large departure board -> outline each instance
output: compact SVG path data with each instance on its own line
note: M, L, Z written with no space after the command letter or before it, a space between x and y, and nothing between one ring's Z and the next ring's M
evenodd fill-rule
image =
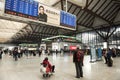
M33 0L6 0L5 3L5 13L14 15L24 17L26 18L37 19L38 13L38 8L39 2L37 2Z
M45 24L50 25L50 24L54 26L58 26L62 28L65 28L75 30L76 28L76 16L67 12L63 11L57 10L51 7L40 3L35 0L5 0L5 8L3 12L3 13L6 12L4 13L8 16L6 17L14 18L14 20L22 21L25 20L23 21L28 22L32 20L34 23L34 21L36 22ZM16 16L19 16L17 19Z
M76 26L76 16L67 12L63 11L61 11L60 14L60 25L68 27L75 28Z

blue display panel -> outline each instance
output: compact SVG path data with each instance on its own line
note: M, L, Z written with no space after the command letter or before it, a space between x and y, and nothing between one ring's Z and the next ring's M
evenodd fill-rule
M39 2L37 2L33 0L6 0L5 3L5 13L18 16L32 19L37 19L38 13L38 8Z
M18 12L23 13L24 13L24 10L25 0L19 0L19 6L18 4L19 9L18 7Z
M29 3L29 10L28 14L31 15L33 15L33 9L34 11L33 6L33 0L30 0Z
M23 15L24 14L28 14L29 6L29 0L25 0L24 7Z
M6 3L5 8L6 9L11 10L12 6L12 0L6 0L5 5Z
M33 16L38 16L38 7L39 3L35 1L33 1Z
M60 14L60 25L72 28L75 28L76 26L76 16L72 14L68 13L64 11L61 11Z
M19 0L12 0L11 5L12 3L12 7L11 10L16 12L20 11L18 9L19 6L18 5L19 1L18 3Z

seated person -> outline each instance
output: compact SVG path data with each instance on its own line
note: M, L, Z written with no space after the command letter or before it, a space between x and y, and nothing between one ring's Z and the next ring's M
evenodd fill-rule
M47 65L50 69L51 72L55 72L54 71L55 66L54 65L52 66L48 60L48 57L47 57L43 60L42 64L45 65Z

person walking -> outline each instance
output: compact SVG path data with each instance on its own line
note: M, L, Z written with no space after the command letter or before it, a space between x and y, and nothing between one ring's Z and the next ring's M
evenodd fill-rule
M73 62L75 63L76 71L76 78L84 77L83 76L82 64L83 58L82 51L80 51L80 50L77 46L77 50L74 52L73 57Z
M42 49L38 50L39 58L41 56L42 50L40 50Z
M112 56L112 52L110 48L108 48L107 57L107 65L110 67L112 67L113 63Z
M106 65L108 61L107 60L107 49L103 49L102 53L104 57L105 63Z
M16 62L18 59L18 48L16 46L13 51L13 55L15 59Z
M3 53L2 49L0 49L0 59L2 59L2 55Z

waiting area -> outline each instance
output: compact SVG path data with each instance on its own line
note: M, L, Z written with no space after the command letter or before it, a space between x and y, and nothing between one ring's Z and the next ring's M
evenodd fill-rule
M36 56L32 56L27 58L28 57L24 56L20 59L17 60L19 61L15 61L12 57L7 54L5 55L4 53L2 60L0 60L0 80L120 80L120 75L119 77L120 71L120 60L119 62L120 57L113 58L113 62L114 62L112 67L108 67L105 63L104 65L104 60L100 61L97 61L93 63L90 63L90 57L89 55L85 55L84 59L83 74L83 78L75 78L76 73L75 70L75 66L73 62L73 55L68 53L67 53L63 55L57 55L55 54L48 56L50 62L55 65L55 72L51 77L47 78L43 78L42 74L40 72L40 64L42 61L46 56L47 55L41 55L40 57Z

